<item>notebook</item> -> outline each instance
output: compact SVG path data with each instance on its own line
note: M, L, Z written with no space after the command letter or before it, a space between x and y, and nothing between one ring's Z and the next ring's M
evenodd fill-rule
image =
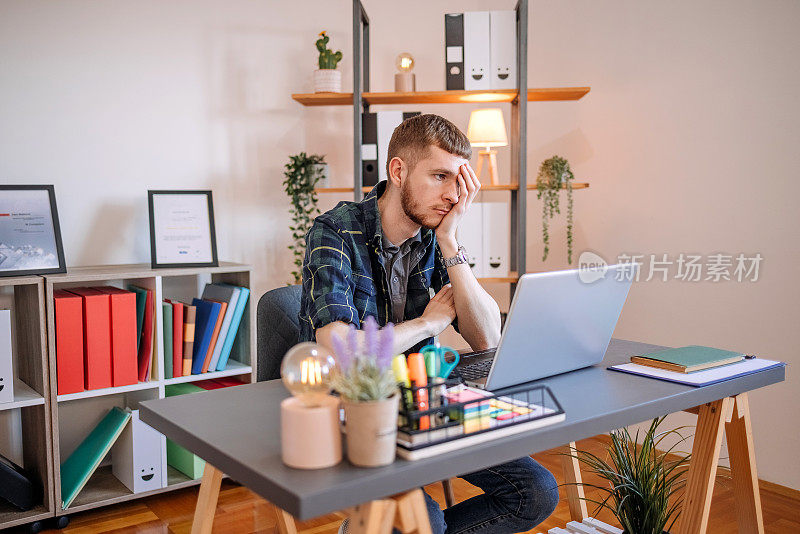
M627 363L608 367L608 369L692 386L705 386L772 368L787 365L783 362L757 358L753 358L730 364L707 369L691 373L684 373L655 368L632 363Z
M634 356L630 358L632 363L678 372L689 373L741 361L746 358L744 354L737 352L696 345L666 349L652 353Z

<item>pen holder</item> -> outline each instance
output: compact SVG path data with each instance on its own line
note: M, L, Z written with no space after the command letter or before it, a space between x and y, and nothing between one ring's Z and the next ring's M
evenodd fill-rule
M339 399L332 396L326 396L321 406L308 407L295 397L289 397L281 402L281 430L282 460L288 466L300 469L320 469L338 464L342 458L342 448L339 424Z

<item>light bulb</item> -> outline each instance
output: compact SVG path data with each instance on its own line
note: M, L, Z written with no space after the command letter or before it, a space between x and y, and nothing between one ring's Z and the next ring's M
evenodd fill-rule
M330 375L336 363L333 353L326 348L313 342L306 342L295 345L287 352L282 361L280 373L284 384L292 395L296 397L308 407L319 406L331 390L330 383Z
M402 53L396 57L396 68L402 72L410 72L414 67L415 62L413 57L408 53Z

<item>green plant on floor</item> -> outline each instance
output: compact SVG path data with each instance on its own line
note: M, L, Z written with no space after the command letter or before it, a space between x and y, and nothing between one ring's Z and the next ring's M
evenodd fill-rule
M341 50L334 52L328 49L327 45L329 41L329 37L327 35L325 30L319 33L320 38L316 42L316 47L319 52L319 61L318 59L319 69L336 69L337 64L343 58Z
M607 451L608 461L588 452L572 449L570 453L563 453L580 461L589 471L604 480L608 485L581 483L584 487L599 490L606 496L600 500L584 497L586 501L596 504L595 515L602 507L610 510L620 523L626 534L660 534L671 529L680 513L682 498L677 498L677 494L685 484L684 476L688 468L690 455L675 454L676 447L686 440L677 429L658 431L664 417L653 420L639 444L639 430L632 436L626 428L610 432L611 442ZM658 451L659 444L671 434L680 438L666 452Z
M549 251L550 238L549 233L549 220L553 218L556 213L560 213L559 195L563 184L567 191L567 239L568 263L572 264L573 238L573 197L572 182L574 177L567 160L558 156L554 156L541 163L537 177L537 199L543 199L542 226L544 248L542 260L546 261Z
M293 252L295 269L292 273L294 284L300 284L302 280L302 265L305 252L305 237L319 211L317 207L318 198L314 188L323 175L324 156L318 155L308 155L304 152L290 157L290 161L285 166L284 190L290 198L291 204L290 210L292 221L289 228L292 233L292 244L287 247Z

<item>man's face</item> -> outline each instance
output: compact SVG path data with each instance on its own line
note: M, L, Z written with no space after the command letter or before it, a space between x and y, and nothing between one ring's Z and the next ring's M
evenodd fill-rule
M469 161L457 155L452 154L436 146L429 146L426 154L409 173L401 185L401 201L404 212L414 222L425 228L435 229L459 198L459 189L457 178L460 166Z

